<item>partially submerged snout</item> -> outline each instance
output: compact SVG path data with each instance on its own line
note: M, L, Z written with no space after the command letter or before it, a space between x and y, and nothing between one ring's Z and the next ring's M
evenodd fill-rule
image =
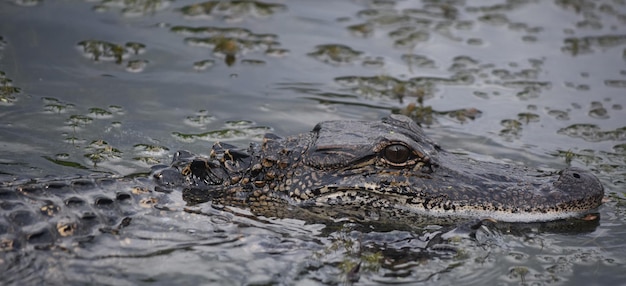
M321 205L328 204L353 204L406 209L429 215L486 217L509 222L525 222L548 221L577 216L590 212L601 205L605 190L599 180L590 172L577 168L568 168L558 172L542 171L515 165L477 161L447 152L425 136L420 128L408 118L400 116L392 116L379 123L352 124L348 129L345 122L328 122L320 125L314 130L318 136L306 155L312 162L307 164L317 169L323 169L317 177L324 178L319 186L309 186L312 191L305 196L298 193L296 199ZM351 130L349 144L339 145L329 139L341 129Z
M560 210L565 212L569 211L581 213L597 208L602 204L602 200L604 196L604 189L598 178L588 171L578 168L571 167L563 170L559 172L559 176L554 185L560 192L561 196L555 198L555 200L559 200L562 202L556 206L561 209Z
M525 222L538 221L548 221L573 217L580 217L597 209L602 203L604 195L604 189L598 178L588 171L573 167L564 169L551 175L539 176L534 180L529 180L534 183L530 186L522 182L518 183L519 188L511 192L518 197L509 197L508 207L506 199L500 203L504 207L489 216L504 221L521 221ZM511 189L507 188L503 191L511 191Z
M588 171L577 168L568 168L558 172L539 172L516 166L474 162L467 168L461 163L453 164L451 168L441 166L428 175L421 174L397 173L380 174L374 181L367 178L358 176L338 178L333 184L329 184L315 191L320 194L312 199L317 205L353 205L372 206L378 208L392 208L405 209L417 213L435 216L454 216L484 218L490 218L506 222L533 222L550 221L574 217L580 217L597 209L602 203L604 195L604 188L598 179ZM483 173L473 173L479 170Z

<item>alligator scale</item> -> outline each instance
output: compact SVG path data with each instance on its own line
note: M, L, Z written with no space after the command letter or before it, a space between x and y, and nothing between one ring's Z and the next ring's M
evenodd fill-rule
M379 121L329 121L320 123L310 132L285 138L267 134L261 143L252 143L247 151L216 143L208 157L198 157L184 151L177 152L171 165L154 167L150 176L130 178L94 178L54 179L0 183L0 250L17 247L25 242L52 241L59 237L74 235L88 235L96 231L115 231L141 210L161 207L160 202L174 196L183 197L188 204L210 201L214 204L247 207L253 210L278 209L285 206L315 207L396 209L411 213L436 216L487 217L501 221L518 222L548 221L582 215L600 206L604 195L603 188L598 179L589 172L576 168L569 168L556 172L543 172L517 166L476 161L449 153L425 136L420 127L407 117L392 115Z

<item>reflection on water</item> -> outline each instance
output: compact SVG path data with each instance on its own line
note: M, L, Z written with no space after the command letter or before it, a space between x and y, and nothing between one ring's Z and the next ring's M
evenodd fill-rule
M446 283L483 283L489 281L552 283L567 278L575 268L592 263L600 272L615 269L620 263L592 245L560 245L568 240L572 243L594 232L599 224L599 219L584 220L576 219L551 223L529 224L502 224L487 220L482 222L418 216L409 214L398 218L397 213L371 209L365 218L359 209L351 210L326 208L288 209L292 214L284 218L285 210L277 210L280 214L254 214L247 210L224 206L213 206L207 203L186 205L177 189L169 195L144 189L128 188L144 179L140 177L134 181L117 182L105 179L96 182L82 180L81 185L73 184L70 190L64 182L47 182L57 191L86 190L100 199L92 207L76 196L67 205L70 211L88 215L91 208L102 225L84 225L91 220L84 217L76 224L65 224L64 230L50 245L50 235L36 235L40 230L17 240L3 238L0 251L4 254L0 266L4 283L39 283L100 284L177 283L288 284L310 282L327 284ZM39 222L25 218L14 218L25 232L32 232ZM135 213L123 219L108 220L113 212L110 206ZM29 189L33 196L41 196L52 190ZM11 202L5 186L0 195ZM114 191L117 195L109 201L102 199ZM64 208L52 208L46 210L65 212ZM23 238L28 244L17 245ZM137 195L135 202L130 193Z
M0 280L5 284L65 283L74 284L334 284L521 284L616 285L623 282L625 218L626 149L624 145L625 32L626 6L618 1L499 1L485 2L391 1L214 1L112 0L75 2L17 0L0 2L0 181L93 174L142 175L152 165L168 163L175 150L186 149L207 155L213 142L221 140L243 147L270 131L282 136L308 130L324 119L376 119L393 112L413 116L442 146L475 158L553 168L569 165L591 169L604 183L608 199L600 210L601 218L581 226L573 222L561 222L559 230L532 225L522 231L488 224L469 230L460 227L455 232L438 222L418 223L371 213L357 219L311 219L296 216L280 218L205 204L189 206L175 192L158 204L147 199L128 225L116 220L109 228L95 229L86 235L62 237L54 247L20 249L7 239L13 232L0 227ZM12 208L25 207L39 209L40 205L11 205L0 199L0 226L11 220L28 223L35 234L43 225L24 216L5 216ZM11 194L0 190L0 198Z

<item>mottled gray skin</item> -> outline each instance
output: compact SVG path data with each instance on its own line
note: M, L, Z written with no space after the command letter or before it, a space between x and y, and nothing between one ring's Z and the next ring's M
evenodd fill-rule
M34 180L0 183L0 250L16 249L26 244L52 245L62 237L73 236L89 241L97 232L115 233L130 223L132 217L153 210L168 210L167 201L181 197L189 204L210 201L215 205L230 205L248 208L254 213L269 216L281 216L292 206L299 206L303 209L341 209L351 213L366 213L368 209L389 210L391 215L418 214L484 218L488 217L503 221L548 221L584 214L600 206L604 193L599 180L587 171L571 168L556 172L542 172L512 165L481 162L457 156L443 150L424 135L420 127L407 117L394 115L379 121L332 121L320 123L310 132L282 139L268 134L260 144L253 143L247 151L216 143L208 158L198 157L184 151L178 152L170 166L154 166L152 175L129 178L90 177Z
M446 152L424 135L422 129L406 116L393 115L380 121L329 121L318 124L311 132L283 139L268 135L260 145L252 144L247 152L235 151L216 144L209 159L202 159L182 154L176 157L172 167L184 175L178 179L162 179L163 183L184 184L189 199L223 201L227 204L236 200L242 205L265 205L269 202L287 203L301 205L354 205L381 208L399 208L432 215L453 215L494 218L503 221L546 221L580 215L596 208L601 204L604 193L599 180L589 172L576 168L570 168L557 172L541 172L518 166L475 161Z

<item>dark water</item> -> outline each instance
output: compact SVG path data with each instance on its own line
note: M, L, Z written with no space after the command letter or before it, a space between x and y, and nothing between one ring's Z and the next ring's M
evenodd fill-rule
M212 143L219 140L242 146L268 132L284 135L307 131L318 121L332 119L377 119L392 112L408 114L424 125L428 134L445 147L476 159L512 162L540 168L562 168L568 164L592 170L605 184L607 196L598 226L590 230L567 233L535 230L519 235L485 227L472 238L461 235L440 250L425 250L438 229L414 228L401 223L387 227L347 221L331 224L309 223L296 219L268 219L201 206L195 212L182 212L184 201L172 195L171 211L148 209L119 235L103 234L86 246L59 251L0 251L0 281L9 284L51 283L136 285L144 284L297 285L340 284L370 285L375 284L542 285L617 285L626 281L625 267L626 96L626 3L620 1L353 1L119 1L0 1L0 180L101 173L124 175L146 172L151 164L168 163L178 148L206 155Z

